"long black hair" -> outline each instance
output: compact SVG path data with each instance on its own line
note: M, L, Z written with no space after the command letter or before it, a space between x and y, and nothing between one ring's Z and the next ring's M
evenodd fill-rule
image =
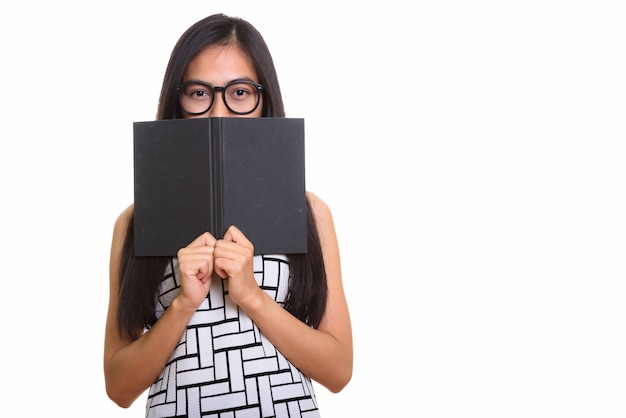
M157 119L173 119L182 117L177 101L176 88L182 83L185 71L191 60L202 50L213 45L235 45L250 58L260 83L264 86L262 117L286 117L276 70L270 52L261 34L248 22L240 18L217 14L205 18L197 22L184 32L173 49L164 77L158 106ZM130 339L137 339L144 330L152 326L157 320L155 310L159 287L171 257L139 257L134 255L134 215L129 222L124 242L120 267L120 289L118 313L118 329L122 335ZM327 290L325 267L316 225L310 204L307 199L307 236L308 251L304 254L288 254L290 269L290 281L284 308L310 327L318 327L326 308Z

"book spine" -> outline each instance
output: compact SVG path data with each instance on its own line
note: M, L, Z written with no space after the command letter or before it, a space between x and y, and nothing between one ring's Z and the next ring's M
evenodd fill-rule
M213 216L211 220L215 238L219 239L223 238L224 231L223 210L223 165L222 122L222 118L209 118L210 124L210 148L210 163L211 171L210 173L211 179L210 183L211 187L211 203Z

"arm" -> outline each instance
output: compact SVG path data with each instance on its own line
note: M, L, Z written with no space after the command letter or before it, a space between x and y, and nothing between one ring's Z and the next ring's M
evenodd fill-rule
M122 249L128 224L133 210L132 205L120 215L115 224L112 241L110 261L110 291L104 343L104 371L107 395L121 407L128 407L151 385L161 372L179 341L191 317L208 292L212 270L212 254L215 240L210 234L206 233L197 238L188 248L179 252L179 266L181 270L182 289L170 306L150 329L134 341L129 341L121 337L117 327L117 313L119 298L120 280L119 273Z
M352 375L353 359L352 335L350 318L342 283L339 250L331 212L325 202L308 192L319 232L327 276L328 288L328 300L325 314L319 327L315 330L303 323L281 307L255 284L251 265L252 247L248 248L248 253L242 256L239 263L224 260L237 258L234 252L242 250L230 246L231 253L223 259L230 244L248 241L238 230L231 230L232 234L217 243L215 253L215 270L220 277L229 277L229 292L234 301L243 308L281 353L305 374L333 392L340 392L350 380ZM251 264L242 269L243 259ZM234 242L223 243L229 240Z

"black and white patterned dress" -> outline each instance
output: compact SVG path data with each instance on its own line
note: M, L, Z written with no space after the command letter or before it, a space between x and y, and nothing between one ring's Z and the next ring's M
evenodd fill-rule
M310 379L306 377L279 352L245 313L234 304L228 295L226 281L213 279L209 294L192 317L183 336L162 373L149 390L146 408L146 417L319 417L316 398ZM255 277L261 288L282 305L288 289L289 268L286 256L254 256ZM173 259L163 280L157 306L157 318L161 315L181 289L176 259Z

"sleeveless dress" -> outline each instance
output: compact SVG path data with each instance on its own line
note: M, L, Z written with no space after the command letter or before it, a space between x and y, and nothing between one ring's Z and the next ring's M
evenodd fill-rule
M281 354L263 334L246 313L233 303L228 294L227 281L213 279L209 293L189 322L186 330L161 374L149 389L146 407L147 417L299 417L320 417L311 380L305 376ZM289 267L286 256L259 256L254 256L254 272L257 282L262 289L282 305L288 289ZM162 282L157 303L157 317L161 316L178 293L180 288L177 260L173 258Z

